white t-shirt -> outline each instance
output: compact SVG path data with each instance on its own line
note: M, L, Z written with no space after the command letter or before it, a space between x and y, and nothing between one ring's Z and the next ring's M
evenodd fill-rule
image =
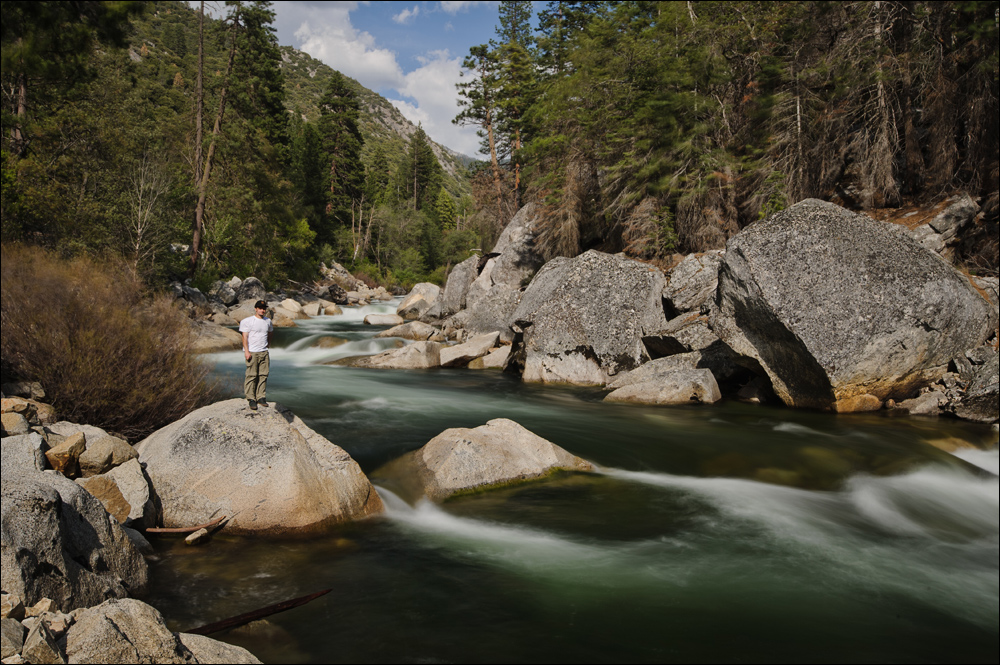
M271 320L265 317L261 318L255 316L251 316L242 320L239 327L240 333L248 333L247 345L250 353L268 351L268 334L273 331L273 326Z

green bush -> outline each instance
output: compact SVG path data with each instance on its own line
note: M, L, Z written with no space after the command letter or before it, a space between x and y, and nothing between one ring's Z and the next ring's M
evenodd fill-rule
M137 439L222 396L217 386L208 380L209 368L190 352L191 333L188 321L167 296L152 297L121 262L98 262L87 257L65 260L39 249L15 245L2 247L0 303L3 366L22 379L40 381L60 416L71 421L94 425Z

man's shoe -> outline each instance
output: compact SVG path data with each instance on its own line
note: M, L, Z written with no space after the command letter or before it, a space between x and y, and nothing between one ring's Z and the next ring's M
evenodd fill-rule
M248 405L249 409L253 410L257 410L257 403L256 401L251 399L252 400L248 400Z
M268 407L269 405L267 401L263 398L257 400L257 404L263 407Z

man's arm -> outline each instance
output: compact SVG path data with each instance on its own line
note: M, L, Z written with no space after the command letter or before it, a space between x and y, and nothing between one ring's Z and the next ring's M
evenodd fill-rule
M251 357L251 355L248 349L248 332L242 332L242 343L246 362L249 361Z

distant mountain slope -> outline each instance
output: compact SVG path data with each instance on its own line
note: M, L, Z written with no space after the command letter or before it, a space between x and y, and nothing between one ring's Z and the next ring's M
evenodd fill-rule
M289 46L281 46L282 68L286 83L286 106L291 110L298 110L308 121L315 121L319 116L318 102L334 69L305 53ZM356 90L362 108L361 129L366 138L394 143L398 140L408 142L416 127L388 100L345 75ZM442 167L450 176L464 181L464 170L472 159L431 140L431 146Z

